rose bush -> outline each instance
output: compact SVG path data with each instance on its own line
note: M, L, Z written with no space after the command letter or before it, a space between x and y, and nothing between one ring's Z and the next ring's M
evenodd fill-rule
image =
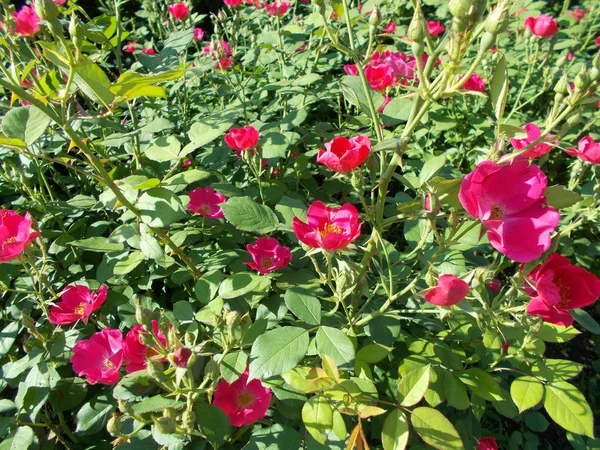
M213 16L200 15L191 1L104 2L98 18L72 0L38 0L20 7L0 1L0 153L1 171L0 252L0 435L2 448L143 449L467 449L600 448L593 425L600 415L599 263L600 203L599 164L600 9L596 2L480 0L289 1L227 0Z

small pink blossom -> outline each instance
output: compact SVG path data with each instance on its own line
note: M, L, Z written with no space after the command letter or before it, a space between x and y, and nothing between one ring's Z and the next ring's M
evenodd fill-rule
M451 274L440 275L438 279L438 284L435 288L428 289L424 296L425 300L430 303L439 306L451 306L460 302L465 298L469 291L469 287L466 282Z
M264 6L267 13L273 16L277 16L281 17L290 9L291 3L287 1L284 0L280 1L275 1L272 3L265 3Z
M40 25L41 19L37 14L34 8L29 6L24 6L18 11L13 12L13 18L15 22L15 32L22 36L32 36L40 31Z
M251 424L265 417L271 401L272 396L270 388L265 388L260 379L254 379L248 382L249 374L248 368L237 380L230 384L223 380L218 383L213 396L213 404L223 410L229 418L231 425L238 427Z
M529 123L525 125L524 130L527 134L527 137L523 139L519 139L511 138L510 141L513 147L517 150L521 150L537 140L541 135L541 131L539 127L533 123ZM522 156L526 158L537 158L551 151L553 147L557 145L558 141L550 141L554 136L549 134L545 137L548 142L542 142L526 151Z
M39 232L33 231L31 218L28 212L23 216L11 210L0 210L0 263L9 261L20 256L26 247L39 236Z
M395 22L391 21L384 27L383 32L386 34L393 34L396 30L396 26Z
M197 27L195 28L194 29L194 35L193 39L196 41L202 41L204 38L205 33L204 32L201 28Z
M494 437L484 437L486 438L482 438L478 441L478 445L477 450L498 450L498 446L496 442Z
M571 13L571 14L574 18L576 24L580 22L586 15L587 14L587 10L581 9L575 9L569 13Z
M190 13L189 9L184 2L178 2L180 3L175 3L168 6L168 11L175 20L183 21L188 17Z
M242 0L223 0L224 4L231 7L239 6L242 2Z
M556 20L544 14L542 14L536 18L532 17L528 17L525 21L524 26L530 28L532 34L538 36L542 38L547 38L552 36L558 32L558 26Z
M486 85L484 81L478 74L474 73L462 84L461 88L467 90L479 92L485 92L486 88Z
M95 384L99 382L103 384L110 385L116 384L119 380L119 370L124 361L122 332L117 329L106 328L100 332L95 333L90 339L78 341L73 348L73 353L71 360L73 371L80 377L85 376L87 380L90 384Z
M358 75L358 69L356 65L357 64L347 64L343 66L343 68L347 75L351 76L355 76Z
M81 285L70 285L65 288L61 294L61 301L56 303L51 309L49 313L49 320L52 324L59 325L66 325L81 320L87 324L87 319L92 313L100 308L106 300L108 291L107 286L103 285L96 291L91 291L88 287Z
M145 48L140 51L143 51L141 52L150 56L154 56L155 54L155 50L152 48Z
M600 36L599 34L596 38L595 42L596 46L600 47ZM600 102L599 103L600 105Z
M245 262L250 268L257 271L262 274L268 274L276 270L282 269L288 266L292 257L291 251L288 247L280 245L277 239L262 236L253 244L246 245L247 249L253 260L252 262Z
M192 190L189 194L190 200L187 206L188 211L200 214L205 217L215 219L219 219L224 217L222 209L219 205L226 201L226 197L220 193L215 191L209 187L204 188L199 187Z
M569 155L578 157L582 160L594 164L600 164L600 142L596 142L589 136L585 136L579 141L578 148L569 148L565 150Z
M133 41L128 41L124 49L125 52L130 53L134 52L136 50L137 46L137 42Z
M445 26L442 25L440 21L428 21L427 25L429 33L432 37L442 33L445 31Z
M53 0L54 3L59 6L64 6L66 2L66 0Z
M359 136L349 139L343 136L339 136L330 141L325 144L325 150L319 150L317 158L317 162L325 165L331 170L342 173L349 173L364 162L369 155L371 148L371 144L370 139L366 136Z

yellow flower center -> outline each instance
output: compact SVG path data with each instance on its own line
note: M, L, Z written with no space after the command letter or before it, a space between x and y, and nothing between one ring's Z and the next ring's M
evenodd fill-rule
M5 245L10 244L18 241L16 236L13 236L8 238L2 243L2 247L3 249Z
M490 216L488 220L499 220L503 218L504 216L504 209L501 205L493 204L491 211Z
M242 391L244 392L239 393L236 400L237 405L241 407L246 407L250 405L254 399L252 395L248 392L246 391Z
M342 230L336 225L331 223L327 223L329 224L326 224L319 230L318 231L321 236L322 239L325 239L329 234L333 233L342 234Z
M567 307L571 303L570 290L570 286L565 286L562 280L558 279L559 280L555 280L555 284L558 286L560 294L561 300L558 305L555 306L559 309L563 309Z
M79 315L83 315L85 311L86 304L85 302L81 302L74 310L74 313Z
M203 204L200 208L203 213L208 214L211 212L211 208L210 205L206 204L204 206Z
M261 265L263 269L267 269L271 267L273 264L273 259L271 258L266 258L261 261Z
M105 367L109 369L115 369L116 367L107 357L104 362Z

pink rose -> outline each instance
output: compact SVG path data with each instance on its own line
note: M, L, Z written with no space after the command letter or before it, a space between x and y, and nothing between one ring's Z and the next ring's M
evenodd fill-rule
M343 68L347 75L351 76L355 76L358 74L358 70L356 64L347 64L343 66Z
M81 285L69 285L63 291L61 295L61 301L56 303L51 309L49 313L49 321L56 325L66 325L81 320L87 324L87 319L92 313L100 308L107 298L107 288L104 284L96 291L91 291L88 287Z
M466 282L451 274L440 275L438 279L438 284L435 288L428 289L424 296L425 300L430 303L439 306L449 306L454 305L460 302L465 298L469 291L469 287Z
M335 138L329 142L325 144L325 151L320 149L317 158L317 162L325 165L331 170L342 173L348 173L363 163L369 155L371 148L371 144L370 139L366 136L359 136L349 139L340 136Z
M476 169L463 179L459 194L460 202L470 215L481 220L487 231L488 238L495 249L515 261L525 263L540 257L551 245L551 235L555 230L561 215L552 207L548 205L544 195L547 185L547 176L534 164L530 165L527 160L521 159L510 164L500 165L491 161L484 161L477 165Z
M243 128L236 128L230 129L224 139L225 143L234 150L238 152L255 148L258 144L259 138L259 132L252 126L249 125Z
M254 262L245 262L250 268L264 274L268 274L276 270L282 269L289 265L292 257L291 251L288 247L280 245L276 238L269 238L262 236L253 244L246 245L248 251Z
M146 369L148 360L158 354L155 350L143 344L140 339L140 336L148 333L142 325L136 324L126 335L123 349L125 358L129 361L126 367L127 374ZM163 333L159 330L157 321L152 319L152 332L157 338L164 348L166 345L166 339ZM164 361L166 358L162 358L158 361Z
M205 33L204 32L201 28L197 27L195 28L194 29L194 35L193 39L196 41L202 41L204 38Z
M9 261L20 256L26 247L39 236L39 232L33 231L31 218L28 212L24 217L11 210L0 210L0 263Z
M24 6L18 11L13 12L13 18L15 21L15 32L22 36L32 36L40 31L40 18L35 11L33 7L28 6Z
M290 9L291 3L287 1L276 1L272 3L265 3L264 6L267 13L273 16L277 16L281 17Z
M552 253L544 263L536 267L527 277L533 285L529 292L533 297L529 303L527 309L528 314L542 317L544 321L563 326L571 326L574 318L566 311L588 306L595 302L600 295L600 279L591 273L580 267L571 264L568 258L563 257L557 253Z
M155 54L155 52L153 48L145 48L140 51L143 51L141 52L150 56L154 56Z
M213 396L213 404L223 410L229 418L231 425L238 427L251 424L266 416L267 411L270 405L272 395L270 389L263 386L261 380L255 379L248 381L249 375L249 370L247 369L237 380L230 384L223 380L218 383Z
M223 203L227 200L225 196L209 187L203 188L199 187L192 190L189 194L190 200L187 206L188 211L200 214L205 217L215 219L219 219L224 217L223 211L219 204Z
M317 201L309 206L307 214L307 224L294 216L292 227L296 237L303 243L313 248L321 248L328 251L340 250L347 247L351 243L355 241L360 235L362 223L360 220L358 212L354 206L348 203L344 204L341 208L333 208L325 206L323 202Z
M578 148L569 148L565 150L569 155L578 157L582 160L594 164L600 164L600 142L596 142L589 136L585 136L579 141Z
M240 5L242 2L242 0L223 0L224 4L228 6L233 7Z
M519 139L511 138L510 141L513 146L516 150L521 150L537 140L541 135L541 130L533 123L529 123L525 125L524 130L527 134L527 137L523 139ZM553 147L557 145L558 141L549 141L540 143L526 151L522 156L526 158L534 158L539 157L551 151ZM552 139L553 135L548 134L545 139L549 140Z
M483 79L477 74L472 74L463 84L461 87L462 89L474 91L479 92L485 92L486 88L486 85Z
M435 36L444 32L446 28L442 25L440 21L428 21L427 25L430 36Z
M384 27L383 32L386 34L393 34L396 30L396 26L395 22L391 21Z
M177 367L184 368L188 367L189 360L192 354L192 350L188 348L184 347L179 347L172 355L173 361Z
M478 441L478 445L477 450L498 450L498 446L496 442L494 437L484 437L486 438L482 438Z
M558 32L558 26L556 20L544 14L542 14L536 18L532 17L527 18L524 23L525 27L530 28L532 34L538 36L542 38L546 38L550 37Z
M395 80L394 73L393 69L387 65L380 65L375 67L371 66L367 66L365 69L365 75L370 86L373 90L377 91L384 90L389 87L393 85Z
M188 7L182 2L178 3L175 3L168 6L168 11L174 19L181 21L185 20L189 16L190 12Z
M587 14L587 10L581 9L574 9L572 12L571 10L571 14L574 18L576 24L580 22L586 15Z
M73 348L73 353L71 361L74 372L80 377L85 376L87 380L90 384L95 384L99 382L103 384L110 385L116 384L119 380L119 370L124 361L123 346L123 339L121 331L117 329L106 328L100 332L95 333L90 339L78 341Z

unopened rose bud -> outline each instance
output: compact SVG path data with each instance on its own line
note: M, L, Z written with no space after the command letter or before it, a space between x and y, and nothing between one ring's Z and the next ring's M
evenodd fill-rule
M581 122L582 118L582 116L581 109L579 109L573 113L567 120L567 124L572 127L575 126Z
M577 75L574 82L576 89L583 90L587 89L588 88L590 84L590 80L589 76L586 71L585 73L585 68L582 68L582 69Z
M509 22L509 6L508 1L504 1L495 8L488 16L484 24L484 27L486 31L495 35L501 34L508 28Z
M435 215L436 215L440 212L439 200L435 194L427 193L424 195L423 206L424 210Z
M556 63L556 67L564 67L567 61L567 55L562 55L564 56L559 57Z
M142 325L151 330L152 328L152 320L153 316L152 312L148 309L144 307L138 302L136 302L135 313L135 318L137 323Z
M408 30L408 36L412 41L417 42L423 42L427 35L428 31L427 25L424 19L419 0L418 1L410 24Z
M76 15L72 15L68 30L71 37L73 43L78 52L81 52L82 47L83 43L83 39L84 31L83 26L80 20Z
M159 432L163 434L173 434L176 430L177 424L174 418L168 417L161 417L157 418L154 418L154 423Z
M109 420L106 427L108 432L111 436L116 437L120 435L121 433L121 420L118 414L117 413L113 413L113 414Z
M567 94L569 91L569 84L568 79L566 73L557 83L555 86L554 91L557 93L563 94Z
M181 347L176 350L172 355L173 361L177 367L183 368L187 368L192 352L189 348Z
M450 0L448 4L448 8L453 17L460 20L464 20L472 24L478 21L487 6L487 0Z
M493 33L486 31L482 37L480 43L480 50L479 48L480 53L485 53L494 46L496 40L496 36Z
M34 5L35 11L40 18L41 19L50 22L54 21L59 16L59 11L57 5L51 0L35 0Z
M117 403L119 410L124 414L128 414L126 415L132 416L134 413L132 404L119 398L117 398Z
M372 27L377 28L381 21L381 15L380 10L378 6L375 6L371 13L370 17L369 18L369 26Z

